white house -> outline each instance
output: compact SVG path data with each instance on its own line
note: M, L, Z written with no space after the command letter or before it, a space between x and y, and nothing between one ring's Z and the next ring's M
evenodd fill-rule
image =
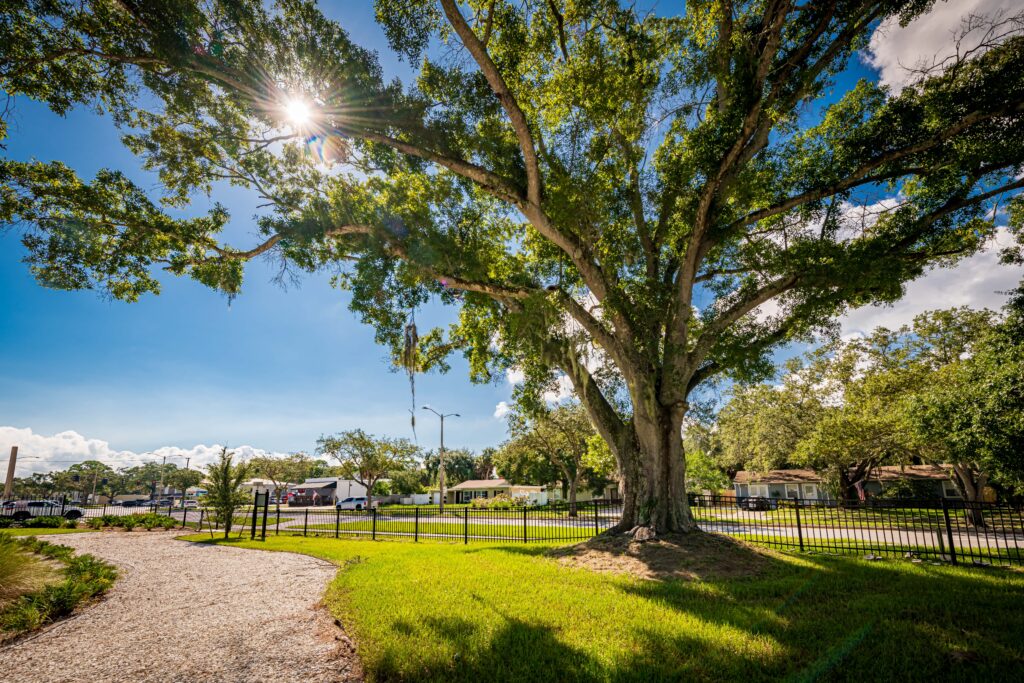
M321 505L331 505L350 497L362 497L366 495L366 488L361 484L355 481L336 477L320 477L316 478L309 478L300 484L290 486L288 490L288 503L292 506Z

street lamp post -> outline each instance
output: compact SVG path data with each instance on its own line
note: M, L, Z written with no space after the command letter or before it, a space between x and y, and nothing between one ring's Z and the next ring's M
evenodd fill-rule
M444 446L444 421L446 417L461 417L458 413L443 414L435 410L429 406L425 405L422 408L436 414L440 419L440 440L439 463L439 471L438 478L440 495L439 500L439 513L443 514L445 498L445 468L444 457L445 453Z

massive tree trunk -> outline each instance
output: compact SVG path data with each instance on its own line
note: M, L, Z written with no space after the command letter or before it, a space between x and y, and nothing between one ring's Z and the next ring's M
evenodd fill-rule
M686 407L680 407L673 410L659 411L653 416L635 414L631 428L636 438L613 450L617 458L622 476L623 511L622 520L615 530L627 531L639 526L648 528L656 533L688 532L697 530L687 501L685 479L686 464L681 431Z

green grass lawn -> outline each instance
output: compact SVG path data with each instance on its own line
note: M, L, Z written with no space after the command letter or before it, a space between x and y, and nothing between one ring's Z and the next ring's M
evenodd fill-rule
M471 537L493 537L522 539L523 527L520 522L511 520L503 524L492 524L453 522L444 523L419 521L419 533L424 535L435 534L445 534L453 537L462 537L466 532ZM595 534L592 526L585 526L577 528L560 526L546 526L539 524L528 524L526 528L527 540L583 539ZM377 520L377 535L398 534L414 534L417 524L413 521ZM368 533L372 531L373 525L372 521L360 521L353 522L341 522L338 528L341 533L357 531ZM335 524L309 524L307 528L310 532L322 533L335 531ZM283 531L303 533L300 525L280 530Z
M369 679L380 681L614 681L1011 680L1024 668L1024 573L892 561L870 562L850 557L775 554L766 573L755 578L657 582L566 567L545 555L546 545L411 543L272 536L264 542L234 541L237 546L305 553L337 563L341 569L327 592L326 602L354 639Z

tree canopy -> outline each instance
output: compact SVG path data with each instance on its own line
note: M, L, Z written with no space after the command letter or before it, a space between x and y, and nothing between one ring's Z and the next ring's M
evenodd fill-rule
M0 82L7 94L39 99L61 114L83 104L107 112L124 131L123 141L161 180L159 197L112 168L87 180L63 163L3 160L0 170L0 221L21 226L29 267L43 285L63 289L93 288L129 302L161 288L160 268L233 295L242 291L244 263L262 255L278 259L284 274L329 268L353 295L351 309L415 369L445 368L449 353L464 352L474 380L485 381L515 365L526 374L520 398L535 399L566 377L614 454L622 477L625 529L641 523L661 531L695 528L687 506L682 425L702 386L720 376L752 380L769 373L772 349L831 329L836 316L851 307L897 300L906 282L981 249L993 234L992 202L1008 199L1020 217L1024 138L1024 37L1008 29L997 44L944 62L896 94L866 79L837 92L837 78L883 20L909 21L932 8L933 0L693 0L679 16L644 11L618 0L376 0L376 15L393 50L418 68L414 82L385 81L375 55L304 0L27 0L7 4L0 23ZM188 217L190 202L226 182L251 189L265 207L253 221L254 244L232 245L222 235L231 218L222 206ZM421 334L412 355L404 346L410 310L432 298L459 308L457 323Z
M373 436L360 429L347 431L333 436L322 436L318 441L318 453L334 459L339 463L339 471L342 477L354 480L366 488L367 498L372 501L375 485L390 474L410 468L414 463L419 451L418 447L407 440Z
M879 465L900 465L927 462L948 465L966 500L979 501L985 486L992 479L1010 488L1024 483L1024 459L1021 455L1021 412L1024 383L1020 328L1022 295L1018 289L1001 317L989 311L961 308L926 312L899 329L878 328L864 338L830 344L789 363L780 383L737 387L733 397L719 413L714 437L719 447L720 462L727 467L761 470L785 466L809 467L825 475L841 497L858 497L859 487Z

